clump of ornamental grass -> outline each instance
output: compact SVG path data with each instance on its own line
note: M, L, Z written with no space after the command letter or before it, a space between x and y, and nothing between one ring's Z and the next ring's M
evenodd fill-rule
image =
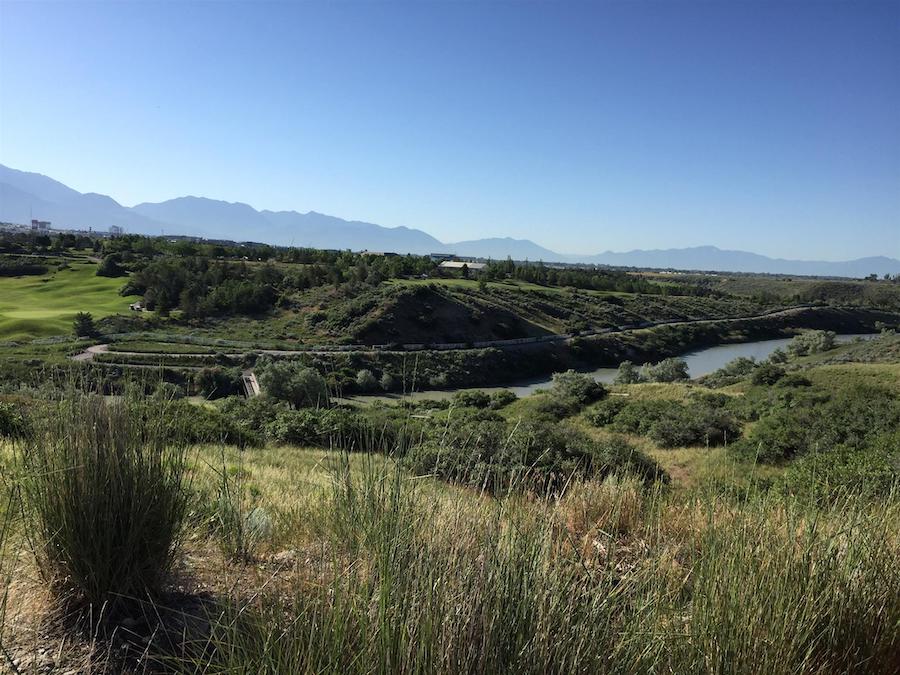
M172 566L189 500L184 447L177 444L180 436L163 409L155 410L155 415L143 415L137 401L105 399L101 396L72 393L50 406L32 434L20 444L17 455L26 534L30 540L41 575L61 599L113 620L133 602L157 597Z

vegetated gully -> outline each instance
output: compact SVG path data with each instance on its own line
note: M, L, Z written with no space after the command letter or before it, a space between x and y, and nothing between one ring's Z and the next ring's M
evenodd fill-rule
M744 357L764 360L778 348L786 346L793 338L772 339L721 345L690 351L680 355L687 362L690 378L697 378L711 373L737 358ZM552 376L542 376L521 381L508 386L462 388L458 389L422 390L406 394L405 398L441 400L452 397L454 393L467 389L476 389L488 393L501 390L508 390L520 397L527 396L539 390L548 388L552 383ZM581 371L592 375L598 382L612 383L618 371L617 368L604 367L586 371ZM859 334L839 334L836 338L837 343L846 343L858 339L866 340L878 337L877 333L861 333ZM353 400L387 400L395 397L356 395Z
M705 324L736 325L763 320L777 319L783 323L775 333L783 335L791 318L806 316L807 320L798 320L796 328L820 327L839 330L839 340L846 341L859 337L868 337L873 335L859 330L872 330L873 317L852 316L858 313L858 308L839 309L802 305L753 316L679 321L665 321L648 325L623 327L605 330L595 335L607 335L678 326L701 326ZM720 344L689 349L679 355L687 360L691 377L699 377L718 369L734 358L744 356L762 359L791 339L782 337L777 339L722 340ZM478 389L484 391L508 389L523 397L551 383L551 373L545 372L497 384L491 383L437 390L420 390L404 395L419 398L442 398L464 389ZM258 354L266 354L278 357L336 353L356 351L356 347L343 345L289 351L257 349L252 351ZM810 314L829 311L848 312L852 317L850 324L846 322L847 317L833 325L812 326L808 320ZM599 368L577 368L582 372L592 373L600 382L611 382L617 370L608 366ZM99 344L73 356L77 361L91 361L96 354L107 352L109 344ZM451 345L408 345L399 352L437 350L446 352ZM385 346L359 346L358 350L363 353L383 352L396 354L398 349ZM356 395L357 400L374 400L392 397L380 395ZM162 357L184 357L186 368L192 354L156 354ZM570 342L574 336L554 336L556 342ZM898 320L900 316L876 311L883 318ZM236 359L246 355L245 351L227 355ZM116 351L124 356L138 353ZM759 337L766 337L765 332L772 333L766 329ZM589 337L594 334L584 334L579 337ZM453 349L466 349L453 345ZM488 345L477 345L477 349Z

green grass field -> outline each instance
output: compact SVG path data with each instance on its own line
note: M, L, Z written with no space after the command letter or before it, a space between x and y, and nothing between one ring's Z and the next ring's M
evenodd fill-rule
M74 315L80 311L90 312L96 319L112 314L129 311L129 305L137 296L122 297L118 293L124 282L122 278L108 278L95 276L97 265L88 263L75 263L69 268L39 276L26 276L0 279L0 341L20 341L56 335L71 334Z

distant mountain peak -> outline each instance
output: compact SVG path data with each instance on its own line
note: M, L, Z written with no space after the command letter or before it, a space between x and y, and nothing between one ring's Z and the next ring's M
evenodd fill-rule
M462 256L554 262L573 262L611 266L691 270L771 273L799 275L862 277L871 274L900 274L900 261L883 255L842 262L805 261L776 259L745 251L723 250L711 244L678 249L635 250L620 253L609 251L595 255L568 255L556 253L529 240L509 236L445 243L420 230L406 226L388 227L357 220L346 220L311 210L307 212L257 210L248 204L188 195L157 203L144 202L128 209L108 196L96 193L82 194L49 177L0 165L0 221L26 223L32 217L51 221L54 227L106 229L113 225L125 227L126 231L156 235L162 232L241 241L266 241L272 244L338 249L373 250L425 254L444 250Z

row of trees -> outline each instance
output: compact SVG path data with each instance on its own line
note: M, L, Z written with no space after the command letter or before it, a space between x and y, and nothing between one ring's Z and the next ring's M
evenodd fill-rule
M546 286L569 287L592 290L667 295L683 295L702 296L721 295L705 284L660 284L640 276L620 271L595 268L566 267L562 268L544 265L543 262L518 264L508 258L504 261L490 261L480 277L487 281L505 279L513 279Z

